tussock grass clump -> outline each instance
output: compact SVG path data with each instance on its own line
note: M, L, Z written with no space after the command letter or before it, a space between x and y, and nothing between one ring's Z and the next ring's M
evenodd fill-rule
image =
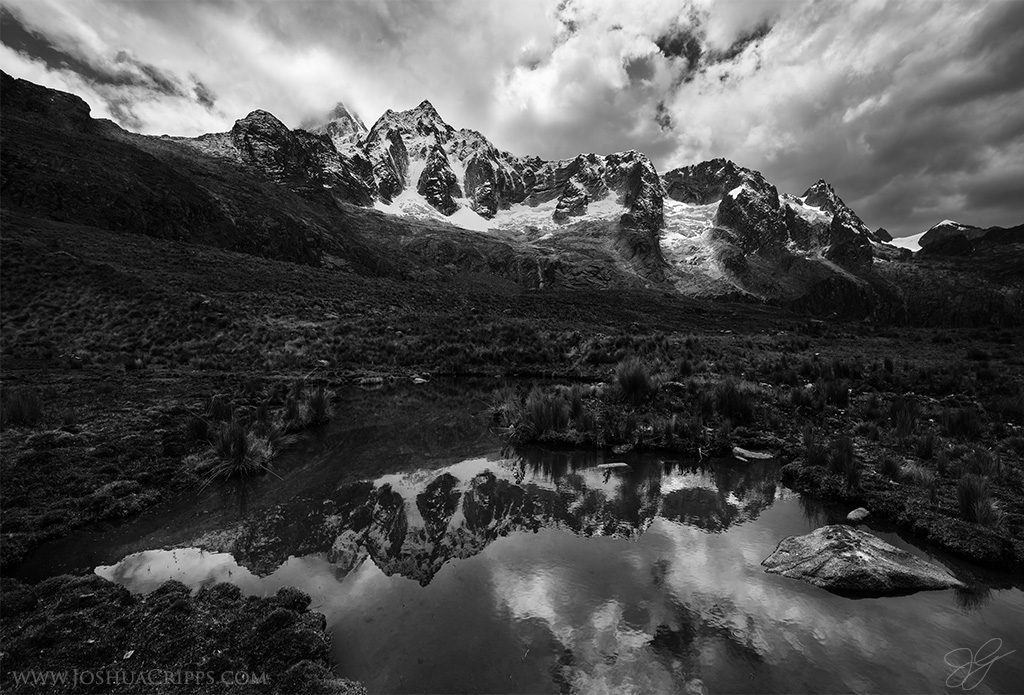
M916 428L920 412L918 404L914 401L905 397L899 396L890 404L889 415L898 436L905 437L913 433Z
M857 424L856 433L859 435L863 436L869 440L875 442L879 441L881 434L879 427L874 422L863 421Z
M6 427L11 425L24 426L34 426L43 420L42 400L38 391L34 389L23 387L14 387L4 391L0 401L0 427Z
M901 471L901 465L899 461L890 454L885 454L880 458L879 469L880 474L885 478L891 480L899 480Z
M860 483L862 470L861 462L856 458L852 440L848 437L842 436L833 441L831 449L828 455L828 467L830 472L841 475L849 488L853 489L858 487Z
M945 409L939 418L945 434L964 440L974 440L979 438L983 431L983 423L980 415L974 408Z
M297 399L289 396L285 401L281 414L282 423L286 430L291 431L296 431L304 427L307 421L302 402Z
M934 471L917 464L910 463L901 467L899 475L900 481L918 487L929 490L935 487L937 478Z
M632 357L618 363L615 372L615 381L625 401L637 405L647 400L657 389L657 384L648 368L638 358Z
M980 447L975 447L972 451L959 460L956 465L957 472L961 475L969 474L994 478L1001 477L1004 471L1002 457Z
M957 486L957 499L961 517L966 521L990 527L997 527L1002 521L1002 514L994 505L989 492L987 479L981 475L965 474L960 479Z
M986 404L986 410L993 418L997 418L1005 422L1011 422L1024 423L1024 392L1019 392L1014 395L997 397L993 399Z
M844 409L849 406L850 396L850 390L846 381L840 380L823 381L816 384L816 388L823 393L825 402L838 408Z
M819 438L812 428L808 426L803 430L803 441L805 449L805 460L809 466L820 467L825 467L829 461L829 452L827 447L823 441Z
M491 397L490 408L491 415L495 422L507 425L516 421L522 408L521 400L515 388L506 386L499 389L494 392Z
M917 438L915 445L915 453L917 457L923 460L929 460L934 456L937 442L937 438L934 433L930 432Z
M322 424L330 420L333 414L333 407L332 400L335 394L331 391L327 390L325 386L321 385L308 394L307 403L307 411L310 424Z
M528 395L522 413L522 423L533 436L540 437L547 433L566 429L570 419L570 405L562 394L542 391L539 387L534 387Z
M839 473L843 471L855 457L853 443L849 437L840 437L833 441L829 459L829 469L833 472Z
M825 400L821 393L813 386L801 388L794 388L790 393L790 401L795 407L812 411L820 411L824 408Z
M217 478L224 478L253 475L267 470L270 459L277 453L268 438L260 435L248 427L238 422L231 422L222 424L212 436L211 445L217 460L209 472L206 484Z
M721 415L739 423L750 423L754 417L755 398L753 391L748 385L740 383L731 378L726 378L717 384L715 391L715 404L718 411Z

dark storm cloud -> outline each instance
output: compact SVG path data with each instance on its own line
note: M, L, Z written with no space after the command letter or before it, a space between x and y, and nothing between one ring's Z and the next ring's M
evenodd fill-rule
M94 64L60 48L46 37L26 27L15 14L6 8L0 8L0 41L10 48L42 60L48 67L72 71L99 85L143 87L165 95L184 96L181 85L174 76L161 70L155 66L139 60L126 50L118 51L110 65Z
M215 104L215 96L194 74L190 76L193 82L193 92L198 103L211 110Z
M682 85L672 106L675 120L706 123L718 115L718 128L682 135L676 162L720 153L762 171L783 190L799 192L819 177L826 177L871 226L884 226L898 234L916 233L947 217L983 226L1024 220L1024 202L1010 183L1020 173L1024 144L1019 104L1024 103L1024 4L935 2L885 4L819 3L781 14L768 31L760 29L739 37L721 64L710 66L694 85Z
M60 49L43 36L28 29L12 11L5 7L0 6L0 42L16 51L32 56L42 61L51 68L64 68L78 73L90 79L99 81L109 78L103 72L95 70L90 64Z
M553 158L634 148L649 154L661 170L721 155L762 171L782 190L799 193L819 178L828 179L868 223L903 235L921 230L946 216L982 226L1024 221L1024 201L1016 192L1024 150L1024 3L1003 2L783 0L651 0L626 6L604 0L524 0L514 4L470 0L383 2L373 0L265 2L5 0L0 17L0 66L13 74L81 94L98 113L145 132L192 134L225 128L253 108L265 108L291 125L326 114L340 99L371 124L386 108L407 109L428 98L452 125L480 130L504 150Z
M688 73L695 70L704 50L701 41L689 28L674 26L667 32L657 37L654 42L661 54L667 58L680 58L685 61Z

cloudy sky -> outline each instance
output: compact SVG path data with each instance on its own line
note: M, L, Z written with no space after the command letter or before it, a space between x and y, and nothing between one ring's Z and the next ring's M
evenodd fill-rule
M250 2L55 0L4 0L0 10L0 68L13 75L81 95L98 115L141 133L191 135L225 129L254 108L268 109L293 128L344 101L370 125L387 108L406 109L428 98L451 125L479 129L503 149L550 158L634 148L649 154L661 171L720 155L761 171L783 191L800 193L819 178L826 178L871 227L884 226L896 235L916 233L946 217L982 226L1024 223L1024 2L691 0L615 3L605 0L302 1Z

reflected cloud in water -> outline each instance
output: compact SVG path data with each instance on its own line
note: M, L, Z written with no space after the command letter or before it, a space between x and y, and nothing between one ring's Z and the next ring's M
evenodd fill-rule
M249 593L264 594L289 584L306 590L333 625L339 673L364 681L373 692L439 692L470 690L545 692L777 692L820 690L936 690L944 680L942 654L983 634L1011 643L1024 625L1021 592L999 592L967 613L961 609L973 600L952 592L931 592L896 598L852 601L797 581L763 573L760 562L785 535L801 534L828 515L781 486L775 462L716 461L699 464L647 456L626 456L630 470L596 469L605 457L528 449L519 455L471 458L442 468L408 471L338 488L321 497L299 497L239 524L195 539L192 548L140 553L96 572L133 589L147 590L172 577L195 587L232 580ZM989 675L994 688L1024 679L1020 663Z

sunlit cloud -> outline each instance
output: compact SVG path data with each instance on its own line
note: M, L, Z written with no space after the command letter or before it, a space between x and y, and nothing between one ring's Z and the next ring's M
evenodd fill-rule
M550 158L634 148L647 153L661 170L720 155L761 171L782 190L799 193L820 177L829 180L870 226L884 226L898 234L914 233L947 216L980 226L1018 224L1024 217L1024 201L1017 193L1024 143L1024 3L919 1L889 2L656 0L623 6L598 0L530 0L514 4L469 0L442 2L170 2L118 3L99 0L10 0L4 4L0 67L11 74L81 95L98 115L141 133L194 135L224 129L253 109L266 108L292 128L343 101L370 125L386 108L410 108L426 97L453 126L479 129L504 150Z

